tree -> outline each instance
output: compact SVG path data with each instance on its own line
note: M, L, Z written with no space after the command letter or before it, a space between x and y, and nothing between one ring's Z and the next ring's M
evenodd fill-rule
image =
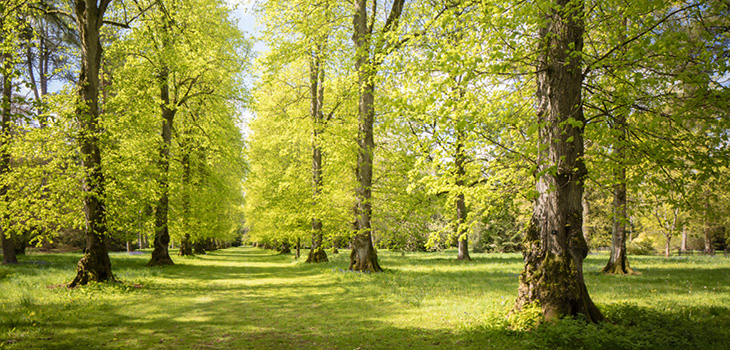
M13 56L19 44L20 35L23 27L19 20L20 11L25 9L25 1L10 1L2 4L2 17L0 17L0 35L3 39L0 43L0 57L2 61L0 68L2 75L2 92L0 126L0 177L4 180L9 172L11 156L9 150L9 145L12 135L10 128L12 123L13 93L13 80L16 76L15 64L18 58ZM6 224L8 221L7 210L3 210L0 219L4 223L0 235L0 243L2 243L3 257L3 264L18 264L11 232ZM3 182L0 186L0 198L4 202L8 202L8 184ZM2 206L7 207L6 203Z
M140 146L157 148L154 155L147 150L138 150L138 156L149 157L157 162L144 173L154 177L155 188L150 189L146 186L114 174L116 188L124 194L125 184L131 184L126 188L139 192L154 212L154 248L149 266L173 264L168 248L171 238L171 223L181 217L191 220L190 214L197 211L190 201L197 190L207 194L207 180L221 180L227 190L220 193L221 207L228 211L230 178L212 170L209 178L207 163L215 164L209 159L221 157L221 151L232 164L220 170L241 172L240 152L231 151L241 142L228 133L228 129L237 129L232 120L236 118L233 110L242 100L240 75L244 68L243 61L248 53L248 43L230 21L228 8L219 1L176 2L154 1L146 5L137 3L141 18L138 25L114 48L121 65L116 74L121 83L115 91L115 109L117 121L127 123L132 116L140 117L124 130L110 124L119 140L134 140ZM187 227L181 227L182 254L192 254L191 239L204 238L203 234L192 235ZM173 215L172 197L178 195L173 191L181 191L181 210ZM124 159L130 150L123 147L114 148L114 157ZM149 130L155 123L159 137L152 136ZM115 165L127 170L128 165L113 161ZM155 121L149 120L152 113L159 115ZM235 216L220 222L229 224ZM229 142L224 146L216 145L217 142ZM203 106L216 108L207 112ZM140 136L153 140L152 145ZM192 171L201 166L205 171ZM148 196L148 190L152 190L154 195ZM149 86L155 86L155 91L151 91Z
M77 0L72 3L81 45L81 66L77 89L79 99L76 111L80 129L78 141L81 152L81 160L85 173L82 187L85 218L86 250L77 267L77 275L68 287L73 287L91 282L115 281L106 245L107 234L104 199L104 179L102 171L100 144L103 131L99 127L100 122L99 99L99 81L102 52L100 37L105 15L112 0Z
M368 13L368 0L358 0L353 3L354 7L353 24L353 41L355 45L355 68L358 74L358 91L359 95L358 112L359 123L358 142L358 151L356 203L354 228L355 234L353 238L349 270L377 272L382 271L377 259L377 254L372 243L372 227L371 223L372 211L373 160L375 148L374 137L375 105L374 94L377 69L386 55L395 48L397 41L395 40L404 4L404 0L393 0L389 14L381 30L377 33L373 32L375 17L375 12ZM373 0L373 8L377 7L377 0Z
M581 55L585 25L583 21L584 4L582 0L556 0L543 4L544 21L538 32L537 109L540 147L538 152L537 197L534 204L534 211L525 238L524 256L525 266L521 274L517 301L513 312L518 312L532 303L539 305L546 320L553 321L565 315L584 315L588 321L597 322L604 318L589 296L583 277L583 260L587 254L587 246L582 233L582 208L581 201L586 170L583 158L584 149L583 136L585 122L582 103L582 62Z

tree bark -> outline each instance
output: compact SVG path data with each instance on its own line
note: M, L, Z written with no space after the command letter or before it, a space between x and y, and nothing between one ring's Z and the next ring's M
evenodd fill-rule
M323 183L322 174L322 151L319 138L324 128L324 116L322 111L324 99L324 70L322 66L321 59L322 47L318 44L310 60L310 116L313 122L312 141L312 173L313 205L316 206L320 195ZM323 234L322 229L323 225L321 218L313 217L311 221L312 237L312 244L306 262L311 263L327 262L328 258L323 246Z
M4 177L10 172L10 160L11 156L8 150L8 146L10 142L12 135L10 128L11 127L12 99L12 77L10 73L13 69L12 62L12 56L9 52L2 56L3 60L2 101L2 116L0 122L1 133L0 134L0 176ZM14 241L6 225L0 231L0 241L2 245L3 257L3 264L16 264L18 263L15 251ZM4 183L0 188L0 198L7 201L8 186ZM6 215L3 215L3 222L8 219Z
M617 138L614 144L614 153L617 163L614 172L615 184L613 187L613 206L612 204L613 216L611 254L607 264L602 270L603 273L610 274L633 274L634 272L629 265L626 246L626 227L628 222L627 207L627 196L626 155L626 142L627 138L626 115L621 112L616 118L614 122L614 128L617 134Z
M539 32L539 52L537 72L537 112L539 124L538 175L536 186L538 197L535 201L533 214L525 238L524 254L525 266L521 274L517 301L512 313L518 312L528 305L537 303L542 309L545 321L553 321L565 315L583 315L587 321L596 322L603 320L602 315L589 296L583 277L583 260L587 254L587 247L582 232L582 205L583 185L587 170L583 160L584 148L583 136L585 119L583 114L581 90L582 84L582 65L580 57L575 57L575 52L581 52L583 47L583 0L555 0L546 14L546 24Z
M101 63L102 47L100 43L100 31L103 24L103 17L111 0L91 1L76 0L73 5L81 43L81 68L78 83L79 102L76 112L80 129L78 138L82 166L85 174L82 185L85 220L86 247L85 252L77 267L77 275L68 287L86 284L91 281L100 282L114 280L107 248L105 243L107 231L105 226L104 181L101 165L100 141L99 137L102 132L99 126L99 75Z
M173 265L174 263L169 254L169 247L170 239L168 222L169 200L169 175L170 153L172 138L172 128L176 110L170 107L169 80L169 72L167 67L162 67L158 75L158 81L160 85L160 90L162 121L160 156L158 165L160 173L158 183L160 191L160 197L157 204L155 214L155 231L154 248L148 266Z
M358 73L359 100L358 105L358 118L359 122L358 143L357 177L358 185L356 190L355 233L353 238L349 269L359 271L379 272L383 271L378 262L377 253L372 243L372 229L371 225L372 207L372 186L374 146L374 90L375 68L370 57L371 46L372 26L368 26L367 5L367 0L358 0L354 2L355 12L353 19L354 32L353 37L356 51L355 68Z
M465 184L466 171L465 166L466 157L464 149L465 138L466 136L463 129L457 126L456 134L457 138L455 157L456 175L456 185L460 192L457 194L456 203L457 220L456 227L456 234L458 241L458 260L471 260L468 249L468 231L466 223L467 219L467 209L465 203L465 196L463 192Z
M186 224L190 214L190 199L191 177L190 157L189 150L186 148L189 142L188 138L184 137L183 138L185 145L183 145L182 163L183 171L182 181L183 187L183 201L182 205L183 209L183 229L185 232L181 241L180 248L178 254L180 256L193 256L193 247L190 234Z

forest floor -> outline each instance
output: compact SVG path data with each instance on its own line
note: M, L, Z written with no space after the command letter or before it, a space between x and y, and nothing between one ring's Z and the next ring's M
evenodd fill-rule
M248 247L225 249L190 258L173 257L175 266L148 268L149 251L140 254L112 253L114 274L122 283L95 284L70 290L59 285L71 281L80 254L33 254L20 257L21 265L0 267L0 349L447 349L452 348L499 349L723 349L730 343L730 258L722 256L658 257L630 256L631 265L642 275L606 276L598 273L608 258L604 254L589 255L584 266L589 293L609 321L594 326L572 318L529 331L510 329L506 317L515 300L522 260L520 254L472 254L473 262L455 261L455 251L435 253L405 253L380 251L380 264L388 270L377 275L347 272L348 252L330 256L330 263L306 264L303 258L296 262L292 256ZM529 325L529 317L520 322Z

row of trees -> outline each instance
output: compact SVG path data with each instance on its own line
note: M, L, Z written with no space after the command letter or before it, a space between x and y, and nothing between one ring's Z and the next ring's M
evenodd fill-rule
M41 244L79 230L85 235L86 248L71 286L96 281L114 280L107 248L109 239L126 241L149 234L155 243L150 265L173 264L167 249L172 235L180 243L180 255L192 255L194 245L212 239L234 241L242 229L242 191L241 176L245 169L239 112L247 97L243 80L249 59L250 46L231 18L231 9L224 2L215 0L83 1L2 0L2 35L3 81L2 164L0 168L4 262L14 263L13 248L22 237Z
M456 243L459 259L469 259L468 237L487 232L495 242L519 230L524 238L525 269L521 275L516 312L529 305L540 305L546 318L582 314L594 322L602 319L583 282L582 262L589 250L585 234L593 230L596 244L609 240L612 251L605 273L632 273L627 257L627 236L660 231L668 243L683 227L698 230L708 237L728 226L728 209L723 204L730 188L728 162L730 120L728 113L729 4L725 1L586 1L582 0L506 1L355 1L263 1L257 10L265 25L262 37L270 49L259 61L247 155L251 169L246 182L246 211L252 242L287 245L311 240L310 263L327 259L322 247L351 243L350 269L380 272L373 240L385 247L405 249Z

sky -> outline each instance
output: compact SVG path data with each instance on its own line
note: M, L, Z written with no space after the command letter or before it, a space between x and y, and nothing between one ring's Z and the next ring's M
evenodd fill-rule
M227 0L227 3L232 6L237 6L232 15L238 20L238 27L247 37L254 41L253 48L254 54L258 54L266 50L266 46L262 43L255 40L255 37L258 33L260 26L255 17L253 10L256 0ZM253 112L245 108L240 111L242 120L242 122L238 126L245 139L249 134L248 124L254 117ZM248 80L247 83L251 86L252 81Z

